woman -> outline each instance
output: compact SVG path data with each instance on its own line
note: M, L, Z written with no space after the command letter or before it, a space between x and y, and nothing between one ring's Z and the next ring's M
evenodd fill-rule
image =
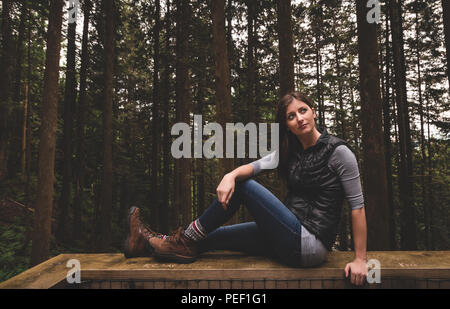
M275 158L275 152L261 159L239 167L224 176L217 189L218 197L202 215L188 226L185 230L180 227L174 236L167 236L156 233L143 225L139 219L139 209L132 207L129 216L130 233L125 243L125 256L130 257L154 253L157 257L182 263L192 263L201 252L220 249L242 251L251 254L270 256L288 265L296 267L309 267L323 264L336 237L343 199L346 197L352 209L352 222L354 238L355 260L345 266L346 277L351 273L351 283L362 285L367 275L366 256L366 222L358 168L355 157L344 141L327 133L326 129L318 129L315 123L316 111L307 97L297 92L292 92L283 97L278 103L277 120L280 126L280 147L278 173L287 184L288 194L284 203L277 199L271 192L250 178L264 170ZM235 213L241 204L245 205L256 221L222 227Z

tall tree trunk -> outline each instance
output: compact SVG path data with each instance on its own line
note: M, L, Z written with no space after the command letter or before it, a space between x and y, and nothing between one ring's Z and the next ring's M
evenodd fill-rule
M337 43L333 46L335 47L336 65L336 73L338 81L338 93L339 111L337 112L339 121L338 123L340 128L340 134L342 139L346 140L347 136L346 137L346 132L345 115L343 99L343 92L342 77L340 61L340 43Z
M205 193L206 195L205 186L205 160L203 157L196 159L196 168L197 190L197 210L199 215L203 213L206 208L206 204ZM196 114L203 115L203 111L205 104L206 82L207 84L206 77L204 70L200 70L199 74L198 90L197 95ZM203 55L203 59L206 59L206 55Z
M256 8L255 1L251 0L247 0L247 12L248 17L247 26L248 43L247 52L247 70L248 78L247 76L248 83L247 87L248 99L248 104L247 108L248 116L248 122L256 122L257 117L255 85L255 62L254 58L255 48L255 27L254 27L256 15Z
M399 176L400 198L402 206L402 227L401 229L402 249L411 250L416 249L416 233L415 214L413 192L412 150L407 97L405 60L403 43L402 15L401 0L390 0L390 8L393 51L394 59L397 110L399 134L400 157Z
M278 28L279 50L280 79L280 95L281 97L295 89L294 82L293 40L291 16L292 13L291 0L277 0L277 24Z
M190 87L189 50L189 43L188 41L191 15L190 14L190 0L176 0L177 11L176 30L176 104L177 122L183 122L190 125L190 114L192 102ZM175 204L175 209L181 217L181 221L176 224L186 225L192 221L191 169L191 158L181 158L176 161L175 169L176 173Z
M234 63L234 49L232 33L232 17L233 1L231 0L227 0L226 17L227 23L226 27L227 33L226 35L228 54L230 73L230 83L233 84L232 77L232 71L234 66L233 61Z
M226 128L226 123L230 123L232 120L231 96L230 75L228 54L226 44L225 21L225 0L213 0L211 6L213 30L213 45L215 65L215 88L216 92L215 96L216 104L216 119L222 128ZM224 158L219 159L219 177L221 177L232 170L233 166L233 158ZM223 129L223 142L226 140L226 133ZM237 216L234 215L233 222L237 222ZM224 154L226 149L224 148Z
M447 74L449 86L449 90L450 88L450 1L448 0L442 0L443 16L444 29L445 39L446 54L447 60Z
M159 230L160 229L159 214L162 210L162 206L158 186L158 174L160 167L160 156L159 152L160 146L160 130L159 126L160 118L158 113L160 104L159 74L160 42L159 44L160 28L160 0L155 0L155 25L153 31L154 46L153 67L153 94L152 117L152 144L151 167L151 182L152 186L151 190L152 196L150 200L152 206L151 208L154 212L152 226L155 226Z
M83 192L85 172L85 141L86 107L87 70L89 63L88 47L90 12L92 8L92 4L90 0L85 0L83 4L83 11L84 15L83 28L81 56L80 81L80 85L78 101L77 118L77 129L76 133L77 137L77 150L76 161L75 184L74 209L74 239L77 240L81 239L82 231L82 208L84 196Z
M27 33L28 38L27 47L27 79L26 90L27 88L26 97L26 101L28 102L26 110L26 129L25 140L26 138L25 147L25 164L23 164L24 168L21 172L24 172L26 176L25 195L25 201L27 205L30 204L31 194L30 190L31 184L31 138L31 100L30 102L31 94L31 26L29 22ZM31 18L31 11L29 8L28 11L29 21Z
M322 77L322 70L321 47L321 18L314 15L312 17L312 29L314 36L315 58L316 74L317 106L318 121L320 127L325 127L325 116L323 96ZM318 11L314 14L322 15L322 8L316 4L316 1L314 0L312 4Z
M107 250L111 242L111 229L112 207L112 181L113 177L112 156L112 136L113 132L112 123L113 116L112 112L113 102L113 91L114 47L114 0L106 0L105 7L106 24L105 41L105 67L104 78L105 82L104 91L104 104L103 125L104 145L103 168L103 175L101 191L100 212L99 221L100 219L100 231L99 240L97 248L101 251Z
M392 89L394 89L392 95L395 101L395 104L392 104L392 116L394 132L394 155L393 160L394 162L392 166L393 174L397 174L397 178L400 174L400 164L399 143L398 122L396 102L395 85L395 69L394 72L394 77L391 86ZM397 237L401 232L401 226L402 224L399 212L394 210L394 213L397 213L395 220L398 218L398 224L394 225L395 229L394 231L395 247L396 250L400 250L402 246L401 243L397 241ZM397 208L401 210L400 189L397 192L397 197L400 204ZM397 179L397 183L399 186L399 182Z
M7 154L9 134L8 128L11 105L11 98L12 86L11 82L12 78L12 38L11 40L12 33L10 21L11 0L2 0L2 22L1 26L2 42L2 46L0 62L0 142L0 182L7 176Z
M421 46L420 41L419 14L416 11L416 18L415 22L416 28L416 43L417 79L419 98L419 104L418 104L420 120L420 145L422 158L420 168L421 171L420 174L422 193L422 205L424 214L425 236L425 245L427 250L430 250L430 240L431 232L430 234L429 211L429 206L427 203L426 189L425 182L426 154L425 149L424 126L423 103L422 82L421 62L420 55Z
M336 116L337 124L340 129L339 134L341 138L345 140L347 139L345 127L345 114L343 104L344 99L343 96L342 74L341 69L340 58L340 41L334 43L335 61L335 65L338 88L338 98L339 108L336 112ZM351 217L349 203L345 203L342 208L341 219L339 226L339 250L344 251L348 250L349 246L348 241L349 229L350 224L348 219Z
M77 91L76 88L76 43L76 20L68 25L67 38L68 42L67 53L67 59L66 78L64 102L64 108L63 147L63 182L61 196L59 202L58 229L56 234L58 241L65 242L69 240L69 230L68 217L71 200L72 172L72 147L73 125L73 116L75 108Z
M32 266L37 265L48 258L50 241L52 208L54 188L54 169L56 140L58 97L58 88L59 66L61 43L61 36L63 0L53 0L50 4L50 8L47 41L46 62L44 77L43 95L41 111L41 117L42 121L40 129L39 159L38 182L37 197L35 205L33 237L32 249L30 262Z
M385 66L386 64L385 81L385 91L383 101L383 114L384 136L385 155L386 165L387 188L388 192L389 217L390 219L390 239L391 249L396 250L395 231L395 224L393 188L392 163L391 126L391 112L390 108L391 100L390 88L391 82L391 75L390 71L391 63L391 51L389 41L389 16L386 16L386 31L385 35L386 45Z
M231 110L231 96L230 77L228 57L225 34L225 18L224 14L225 0L213 0L212 3L213 39L213 43L215 66L215 78L216 100L216 119L223 129L232 119ZM231 170L233 166L233 161L228 159L221 159L219 162L220 175L223 175Z
M352 121L353 141L354 141L355 149L355 155L358 161L359 159L359 154L358 149L360 148L359 145L359 141L358 136L361 136L360 135L357 123L359 122L358 116L355 107L356 104L354 96L354 91L356 87L354 83L353 74L353 69L354 71L352 64L350 63L349 79L350 83L349 88L350 86L350 96L351 110L351 114L354 115Z
M428 201L429 212L430 224L430 229L431 235L430 244L431 250L435 250L436 246L436 241L438 238L438 234L433 224L434 200L433 188L432 184L433 180L433 172L432 159L431 159L433 155L431 146L430 115L429 89L429 84L427 82L425 87L426 99L426 104L427 138L427 150L428 156L427 165L428 169L427 174Z
M384 146L383 142L381 101L378 56L378 48L376 28L376 24L369 24L366 19L368 10L362 1L356 0L358 32L358 39L360 71L361 118L362 128L363 154L365 168L363 168L363 180L365 196L365 206L367 210L368 234L368 250L385 250L390 248L389 216L385 168Z
M13 94L12 92L13 100L12 121L9 130L11 133L8 160L8 170L9 178L11 179L15 178L17 173L20 169L21 165L21 158L22 152L20 151L21 145L22 133L20 129L23 124L24 111L21 102L22 97L21 93L22 83L22 65L23 43L25 36L25 23L27 16L27 3L25 0L22 4L16 51L16 63L14 71L14 77Z
M170 140L171 136L169 132L169 120L170 92L170 82L169 78L170 72L170 66L169 61L171 53L170 40L171 27L170 8L170 1L166 1L167 10L165 16L165 28L166 32L165 37L165 53L162 54L164 66L163 77L162 75L163 83L163 103L164 101L163 110L164 115L163 126L163 158L164 156L163 167L162 202L162 210L159 214L160 228L162 233L168 233L169 227L168 217L170 204L169 193L169 179L171 155L170 154Z
M28 22L27 33L27 80L25 86L24 108L22 146L22 167L21 171L25 182L24 191L24 204L27 205L32 206L31 199L31 101L30 103L31 83L31 29L32 25ZM26 225L25 238L22 247L19 251L24 253L32 238L33 218L29 217L26 220ZM27 8L27 17L29 21L31 18L31 10Z
M22 136L21 142L22 140L21 147L21 156L20 154L21 160L21 170L23 174L23 178L25 178L26 165L26 161L27 139L27 126L29 107L28 108L29 102L29 83L27 83L24 87L24 98L23 111L22 128L21 132Z

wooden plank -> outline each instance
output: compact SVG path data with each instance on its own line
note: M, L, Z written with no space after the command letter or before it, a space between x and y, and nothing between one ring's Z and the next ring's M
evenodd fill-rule
M91 284L90 288L93 289L99 289L100 287L100 282L98 281L93 281Z
M100 289L111 289L111 281L107 280L104 280L100 282Z
M322 287L325 289L333 289L334 287L334 280L323 280L322 283Z
M414 289L416 285L415 282L417 280L411 279L402 279L404 278L397 280L402 283L401 284L402 288L407 289Z
M268 289L275 289L276 287L276 281L274 280L266 280L265 283L265 288Z
M391 288L394 289L404 289L405 287L404 280L399 280L398 278L394 278L393 280L392 278L391 284Z
M208 289L209 287L209 281L205 280L200 280L198 283L199 290L200 289Z
M266 258L236 253L225 252L205 253L196 262L189 264L161 263L150 257L127 259L121 254L66 254L60 255L30 269L0 284L0 288L49 288L65 280L68 270L66 264L69 259L79 259L81 266L81 280L128 281L132 280L141 281L201 280L214 280L235 282L249 280L255 281L260 280L274 281L281 280L299 280L301 285L302 280L312 280L317 287L316 280L339 280L344 278L344 266L355 257L353 252L330 252L326 263L317 268L292 268ZM429 279L450 280L450 251L397 251L379 252L373 251L367 253L368 259L379 259L381 266L381 278L382 282L389 279L408 280L420 280ZM411 286L410 281L405 281L406 286Z
M392 287L392 279L382 279L381 282L381 288L384 289L391 289Z
M142 279L158 278L175 279L190 279L195 268L196 279L219 280L225 278L246 280L246 278L259 279L298 279L338 279L343 277L343 271L345 264L342 257L347 255L343 252L331 252L327 263L317 268L290 268L262 258L252 257L242 257L237 261L234 256L225 256L214 261L207 257L194 263L186 265L159 263L145 263L145 270L140 263L128 264L126 268L120 267L120 273L110 267L106 270L85 269L85 277L105 277L110 276L114 279L127 276L136 278L138 276ZM444 255L448 260L448 252L438 252L429 256L423 256L415 252L411 253L406 252L403 262L396 252L389 255L371 252L370 258L381 258L382 278L403 277L412 279L419 278L450 278L450 264L432 265L433 261L439 261ZM343 260L341 266L337 266L339 260ZM141 269L134 269L140 265ZM415 257L416 262L412 262Z
M109 288L114 289L121 289L122 287L122 285L120 281L112 281L111 283L111 287Z
M176 288L176 284L175 282L177 281L171 280L167 280L169 281L165 281L165 283L164 288L167 289L174 289Z
M142 282L142 289L155 289L155 282L153 281L146 281Z
M432 280L432 279L427 281L427 285L428 289L439 289L439 281L437 280Z
M334 280L334 289L345 289L350 288L350 284L349 284L347 279L338 279Z
M159 281L154 281L154 289L164 289L165 287L165 280L163 281L157 280Z
M277 280L276 283L276 289L287 289L288 283L287 285L287 280Z
M91 289L91 283L93 282L89 281L82 281L80 285L81 285L80 289Z
M322 289L322 280L311 280L311 289Z
M229 280L221 280L220 283L220 288L223 289L231 289L231 281Z
M257 280L253 281L254 283L254 289L264 289L265 287L265 281L263 280Z
M309 280L301 280L300 283L300 288L303 289L310 289L311 287L311 281Z
M253 289L254 287L253 280L244 280L242 283L243 289Z
M189 280L188 283L187 288L190 289L198 289L198 281L196 280Z
M242 286L242 280L232 280L231 283L231 289L240 289L244 288Z
M381 287L381 283L366 283L365 286L366 289L380 289Z
M415 289L416 287L416 280L412 279L409 279L405 280L405 287L408 289Z
M427 280L416 280L416 288L419 289L427 289Z
M175 288L178 289L187 289L188 285L188 281L184 280L178 280L173 282L175 282Z
M212 280L210 281L209 282L209 288L212 289L219 289L221 288L220 283L220 281L218 280Z
M450 280L443 280L439 282L439 288L442 289L450 289Z
M29 269L24 272L1 283L0 284L0 289L48 289L65 279L69 270L71 270L65 266L68 260L64 255L59 255Z
M130 285L132 289L144 289L145 287L145 283L147 282L141 281L137 280L139 281L134 281L130 282ZM147 283L149 283L148 281Z
M297 280L290 280L288 281L287 282L287 289L299 289L300 285L300 282Z

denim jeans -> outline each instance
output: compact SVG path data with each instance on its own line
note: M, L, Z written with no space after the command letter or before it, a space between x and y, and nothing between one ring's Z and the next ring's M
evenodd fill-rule
M301 266L301 223L293 213L277 198L268 190L252 179L236 183L235 190L225 210L217 199L211 204L199 218L200 224L209 235L200 244L201 252L212 250L226 250L239 251L255 255L269 256L291 266ZM245 205L251 214L255 221L246 223L224 226L220 226L225 223L234 215L241 205Z

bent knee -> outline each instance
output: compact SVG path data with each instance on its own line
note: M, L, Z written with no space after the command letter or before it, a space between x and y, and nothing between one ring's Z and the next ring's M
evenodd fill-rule
M258 182L253 179L247 179L242 181L236 182L235 191L250 191L255 188L259 186L261 186Z

